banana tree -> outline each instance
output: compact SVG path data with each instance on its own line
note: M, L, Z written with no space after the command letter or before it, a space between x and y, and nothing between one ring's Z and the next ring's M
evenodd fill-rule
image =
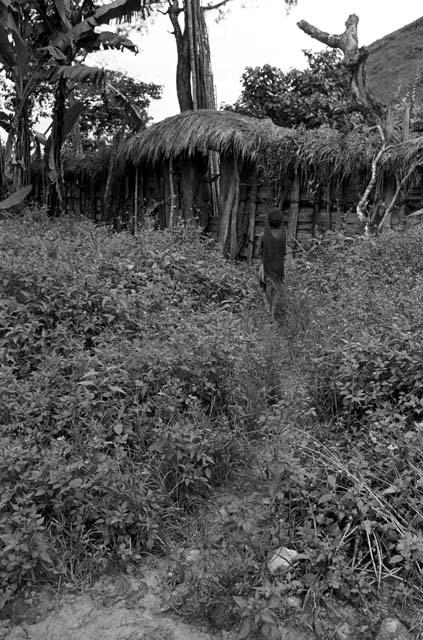
M149 0L117 0L93 10L86 0L66 3L60 0L0 0L0 62L14 83L15 111L6 146L6 173L11 179L13 191L29 182L30 154L30 139L29 120L32 94L40 81L53 83L55 100L50 148L48 158L50 183L49 196L49 213L54 216L60 213L62 199L61 178L61 148L64 140L65 104L69 83L88 81L104 82L104 74L102 70L77 64L76 59L81 53L106 48L137 50L129 39L110 32L95 33L95 27L138 13L144 17L149 5Z
M106 48L117 49L126 49L136 52L137 48L127 37L111 32L96 33L95 28L112 20L137 10L142 11L146 0L118 0L99 8L88 16L84 18L83 6L65 6L63 0L53 0L57 28L50 33L49 44L39 50L45 53L53 70L50 80L55 85L55 100L53 112L53 122L49 148L46 156L50 184L48 199L48 214L53 217L59 215L63 208L63 196L61 150L67 133L71 130L79 117L81 104L75 102L67 113L65 107L67 97L74 87L84 82L90 82L100 86L104 85L105 79L104 71L96 67L89 67L78 62L78 57L92 51Z
M26 37L30 28L29 23L25 18L24 5L8 0L0 0L0 61L9 77L14 82L14 115L9 123L5 154L5 176L11 183L14 191L29 183L30 146L29 119L29 99L37 83L37 72L32 61L30 49L26 41Z

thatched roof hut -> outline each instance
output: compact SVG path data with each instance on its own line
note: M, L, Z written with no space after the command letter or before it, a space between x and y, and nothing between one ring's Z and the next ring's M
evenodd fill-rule
M280 128L269 119L253 118L229 111L198 110L186 112L168 118L136 134L123 143L119 152L119 159L127 169L131 167L140 175L142 198L146 193L154 175L156 197L162 204L161 225L171 224L176 214L186 217L198 215L204 226L216 236L230 256L247 255L250 261L254 253L255 239L260 231L269 205L278 205L285 213L289 233L296 243L326 230L342 227L353 233L359 226L355 212L356 204L368 181L373 158L380 147L380 138L376 129L358 128L346 133L325 127L314 130ZM423 138L415 138L388 147L381 160L374 206L380 206L380 201L389 202L395 182L415 179L423 165ZM421 192L414 197L412 209L420 206Z
M199 110L175 115L149 127L123 142L117 152L112 148L76 159L70 156L65 163L66 193L66 210L84 213L99 221L135 228L139 217L152 214L158 226L172 225L177 218L197 218L204 229L220 241L226 254L234 258L240 255L252 260L269 206L278 206L284 213L291 245L295 247L327 230L344 229L348 234L358 230L356 204L368 181L372 160L381 143L377 130L361 128L345 133L325 127L314 130L280 128L269 119L252 118L229 111ZM370 208L386 207L399 184L401 192L394 215L396 220L405 219L405 214L423 208L423 137L413 137L407 141L389 144L380 161L377 181ZM44 173L40 169L35 191L41 201L44 196Z
M244 160L253 160L257 154L270 140L275 138L281 130L269 119L258 119L245 116L229 111L200 110L185 112L165 119L134 135L125 142L121 151L121 156L135 165L140 164L156 165L163 162L180 157L191 158L199 154L207 155L209 151L217 152L222 156L236 156Z
M312 168L326 175L345 175L368 168L379 141L377 133L366 130L345 133L326 127L310 130L285 128L275 125L270 118L260 119L239 114L231 111L199 110L185 112L167 118L132 136L123 143L119 154L120 160L137 165L156 166L172 159L193 157L199 154L206 155L210 151L219 153L221 157L235 157L242 162L259 163L268 167L276 163L279 171L287 172L300 168L309 173Z
M162 226L169 224L178 213L187 218L198 216L203 227L209 230L216 236L232 258L239 254L240 238L246 235L246 222L241 223L243 230L239 229L240 222L237 211L241 205L245 208L246 192L245 185L249 183L259 161L260 154L281 131L270 119L255 119L229 111L199 110L186 112L168 118L131 137L121 145L119 157L124 166L134 166L142 175L142 190L151 189L152 176L155 176L156 188L160 193L159 199L163 204L159 213Z
M200 110L185 112L165 119L134 135L122 144L118 157L127 171L131 168L139 173L141 184L137 192L147 199L155 192L154 199L162 203L159 212L161 226L171 224L178 212L185 218L197 214L202 223L222 244L226 253L235 258L240 252L252 259L256 236L260 232L268 207L275 204L285 210L291 233L302 229L310 236L332 226L331 203L322 202L332 200L320 187L316 196L316 184L332 182L332 189L348 175L368 171L378 138L369 136L368 132L346 134L327 128L316 130L278 128L270 119L257 119L229 111ZM324 214L315 210L324 207ZM316 205L316 197L323 201Z

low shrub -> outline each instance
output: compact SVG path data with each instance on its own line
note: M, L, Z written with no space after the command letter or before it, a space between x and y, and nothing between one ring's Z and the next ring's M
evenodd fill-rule
M370 335L382 337L394 327L412 331L423 325L422 309L423 289L423 266L420 258L423 242L423 230L418 228L406 233L389 234L376 239L348 238L335 234L328 234L308 252L298 256L295 265L288 274L287 287L288 326L296 329L290 335L292 347L296 357L303 358L306 354L309 360L327 350L333 350L347 341L367 340Z
M369 337L367 341L347 343L335 350L328 351L314 360L313 374L315 381L312 398L318 418L329 421L334 418L341 421L344 427L355 428L362 426L384 430L389 422L402 431L406 428L411 428L415 421L420 421L423 414L423 334L420 329L414 332L404 331L398 327L392 327L392 332L382 337Z
M4 488L0 505L0 577L8 596L36 577L93 576L109 562L127 565L146 551L165 548L180 525L182 514L192 509L237 468L248 463L252 420L274 397L274 381L269 380L267 356L254 326L244 322L243 314L255 304L256 284L249 274L227 262L203 240L197 230L187 227L133 237L95 228L88 222L65 218L52 222L39 215L1 221L0 282L2 301L0 308L0 438L3 450L0 457L0 480Z
M280 453L277 480L273 501L276 516L282 523L280 537L301 553L292 578L302 586L303 592L325 597L331 593L354 602L386 590L391 600L420 597L421 579L422 468L423 350L422 316L423 268L423 231L416 229L410 232L385 236L377 239L346 239L334 236L326 237L309 253L299 259L296 269L290 275L290 308L295 310L299 299L305 299L308 311L306 325L290 323L298 329L292 335L291 347L306 381L306 406L300 419L307 429L287 437L288 443Z
M290 573L296 590L322 600L331 594L355 604L385 592L392 603L419 598L422 586L420 568L421 557L422 491L422 427L418 427L399 434L389 431L370 434L368 439L347 439L337 432L337 446L326 432L326 442L305 432L298 435L295 444L283 452L279 462L277 479L272 488L272 504L276 519L280 524L277 536L299 552L298 560Z

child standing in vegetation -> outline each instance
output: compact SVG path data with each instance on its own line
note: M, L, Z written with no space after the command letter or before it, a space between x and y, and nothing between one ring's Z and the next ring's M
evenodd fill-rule
M284 266L286 251L286 233L283 224L283 214L278 208L272 208L268 214L263 235L260 237L258 252L262 254L262 264L260 270L260 284L264 291L264 297L266 305L271 315L272 321L274 321L277 304L282 300L283 294L284 272Z

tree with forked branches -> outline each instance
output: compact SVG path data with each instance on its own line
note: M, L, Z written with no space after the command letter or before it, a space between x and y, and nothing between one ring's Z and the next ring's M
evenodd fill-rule
M321 30L304 20L298 22L298 27L313 38L334 49L339 49L343 54L343 64L349 75L350 83L351 103L348 108L351 112L355 110L361 112L369 123L377 128L382 144L372 160L370 179L357 205L357 214L367 233L372 220L372 216L368 204L370 196L376 184L379 167L384 158L396 142L394 136L389 109L373 95L368 86L366 68L369 52L367 48L359 46L358 35L358 27L359 17L355 14L351 14L345 23L345 31L338 35L330 34ZM385 211L378 225L378 231L383 230L385 226L389 226L390 216L402 188L411 175L411 169L406 174L396 178L397 185L390 202L385 206Z
M211 63L210 48L205 17L206 13L214 11L222 12L233 4L235 0L152 0L149 4L149 8L168 16L172 26L176 44L177 54L176 77L176 88L180 112L200 108L216 108ZM281 0L281 5L289 8L297 4L297 0Z

